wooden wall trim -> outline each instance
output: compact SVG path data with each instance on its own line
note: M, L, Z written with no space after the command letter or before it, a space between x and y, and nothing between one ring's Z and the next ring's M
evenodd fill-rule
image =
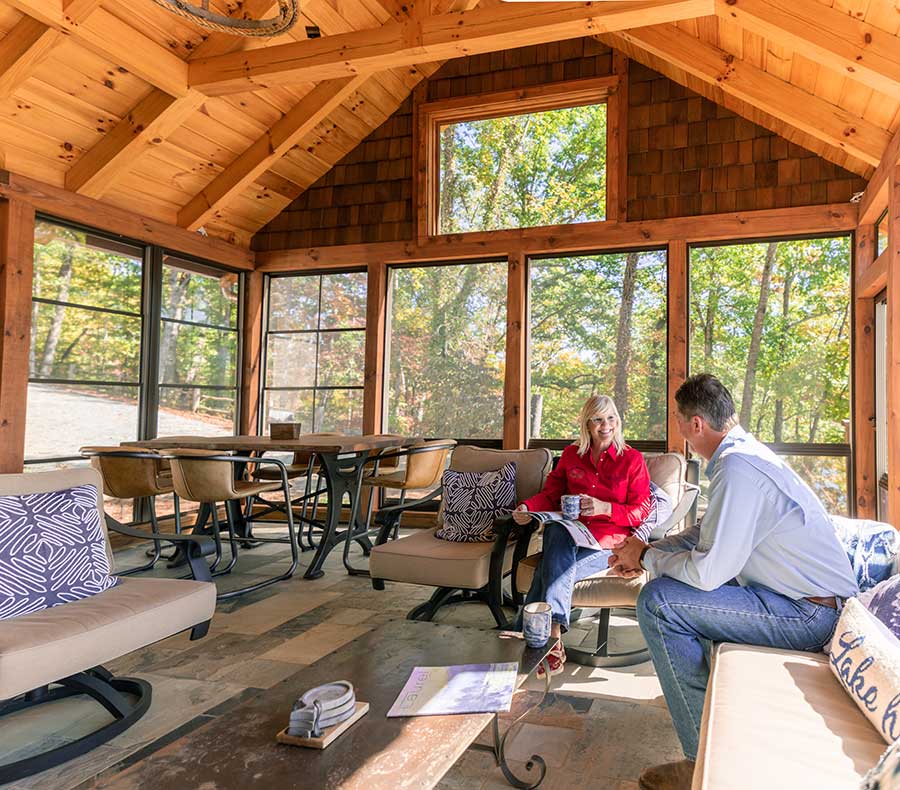
M854 325L851 364L853 385L852 390L852 439L855 488L855 507L850 508L851 515L860 518L876 518L877 491L875 444L875 309L874 294L866 296L860 294L859 277L854 277L853 294ZM859 227L856 237L855 270L872 270L876 248L876 234L873 224Z
M527 447L528 413L528 366L526 336L528 325L527 295L528 291L528 266L526 257L521 253L514 253L508 257L506 354L504 388L504 412L503 449L523 449Z
M376 261L387 263L437 263L445 261L497 257L504 258L513 253L528 255L663 246L673 239L682 239L689 243L849 232L857 228L857 206L851 202L825 205L728 213L635 222L597 222L523 229L447 235L429 238L422 242L411 241L278 250L256 253L257 268L269 272L340 269Z
M363 415L363 434L381 433L383 425L385 358L387 347L385 335L386 331L388 276L387 266L382 262L370 261L367 267L367 288L364 390Z
M0 197L29 202L34 210L66 220L146 243L159 245L176 252L201 258L240 270L252 270L254 266L254 252L215 238L207 237L82 196L51 185L0 169Z
M246 274L243 307L242 346L242 366L239 429L241 434L257 434L261 407L260 396L261 389L260 385L263 333L264 276L262 272L255 271ZM263 426L261 431L266 432L267 427Z
M612 72L618 81L614 91L607 100L608 149L606 162L607 168L607 204L606 219L624 223L627 218L627 196L628 130L629 104L628 58L616 50L612 50Z
M0 200L0 474L23 472L25 445L26 404L28 386L35 213L31 204L18 200Z
M688 374L688 253L686 240L680 239L671 241L668 245L667 314L667 450L686 453L685 443L678 428L676 417L675 393Z
M887 386L887 434L889 486L888 491L888 520L895 525L900 525L900 312L895 308L900 300L900 165L895 165L888 178L889 192L888 215L887 219L889 234L887 269L887 362L886 366Z
M893 136L875 172L872 176L859 204L859 218L860 224L874 224L888 205L888 196L890 176L893 171L900 162L900 129Z
M888 253L886 249L880 256L861 271L856 272L856 298L871 298L876 296L887 287ZM865 227L875 227L873 226L861 226Z

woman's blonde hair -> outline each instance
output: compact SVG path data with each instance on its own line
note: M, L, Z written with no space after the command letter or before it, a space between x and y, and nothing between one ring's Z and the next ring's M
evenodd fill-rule
M613 437L613 444L616 449L616 454L621 455L624 450L625 445L621 418L614 402L608 395L592 395L586 401L580 413L580 419L578 447L578 454L582 456L587 453L591 445L591 437L588 428L588 419L604 414L613 414L616 418L616 427Z

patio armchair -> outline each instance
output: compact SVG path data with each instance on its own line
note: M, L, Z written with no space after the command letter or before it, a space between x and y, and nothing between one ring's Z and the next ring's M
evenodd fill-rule
M447 458L456 446L457 441L444 439L419 442L411 446L399 449L390 448L377 455L370 474L362 479L361 499L369 499L364 525L366 537L370 532L373 493L376 489L381 493L387 489L400 491L400 500L398 505L391 509L390 521L394 525L389 536L396 538L402 514L433 500L441 494L441 478L447 463ZM351 575L369 575L368 571L355 568L349 562L349 550L354 540L359 540L359 531L348 530L343 551L343 560L345 567ZM425 491L421 496L408 503L406 498L409 491ZM405 460L405 468L400 468L401 460Z
M414 510L440 494L439 489L426 499L381 509L375 517L380 529L370 557L370 573L375 590L383 590L386 581L403 582L436 588L430 599L409 611L406 618L430 621L442 606L453 603L475 601L487 604L498 626L505 626L503 581L512 569L518 529L510 517L500 518L495 525L494 542L462 543L439 539L435 535L438 528L419 530L414 534L388 542L402 513ZM516 502L540 492L551 469L552 456L546 448L508 451L461 445L454 450L449 469L462 472L494 472L511 461L516 463ZM438 511L438 526L442 524L442 510Z
M239 540L247 539L245 534L238 536L235 529L238 522L245 523L241 516L239 501L269 491L282 490L286 502L290 502L290 490L285 464L279 459L229 455L213 450L189 449L167 449L160 452L170 462L176 503L175 509L177 530L181 532L179 499L185 499L209 506L211 517L216 557L210 569L213 576L230 573L237 561ZM244 587L217 594L219 600L230 599L289 578L293 575L299 561L299 551L292 510L289 506L286 512L287 537L252 537L254 541L264 543L270 542L289 543L291 551L291 564L285 572ZM281 475L278 482L235 480L234 466L252 464L275 466ZM231 553L228 565L222 569L217 567L222 558L221 528L218 513L217 503L224 503L227 529Z
M90 459L91 464L101 475L104 495L121 499L144 500L148 504L150 529L155 536L159 532L155 501L157 496L173 493L171 470L168 463L152 450L131 451L119 446L86 446L79 449L82 456ZM130 575L152 569L162 556L160 539L154 538L149 562L143 565L115 572L120 576ZM105 512L105 521L108 528L117 530L122 524ZM144 522L132 521L131 527Z
M120 578L117 584L95 595L0 621L0 721L19 712L74 695L86 694L102 705L114 717L111 722L86 735L65 744L0 766L0 783L13 782L75 758L110 740L138 721L149 708L152 692L150 684L142 679L112 676L102 665L138 649L191 628L191 640L206 635L215 607L215 588L206 572L204 581L150 578ZM97 510L103 515L102 477L95 469L85 468L0 476L0 497L62 491L78 486L93 485L97 491ZM214 551L212 540L200 536L160 534L160 538L185 546L199 577L203 577L206 566L203 557ZM51 547L57 540L56 534L46 534L46 541ZM112 568L112 553L107 539L106 550ZM54 718L51 704L45 714ZM125 535L138 531L125 527ZM16 525L34 530L35 525Z
M567 656L575 663L599 667L628 666L648 660L649 653L646 647L630 651L614 652L610 650L610 617L613 609L635 610L638 594L648 579L647 573L632 579L610 576L606 570L576 583L573 593L571 625L575 627L578 623L598 619L596 647L588 651L578 646L565 645ZM682 531L692 526L696 519L699 471L699 462L695 460L687 461L681 453L670 452L646 459L651 480L664 490L673 504L673 511L670 517L655 527L649 539L656 540ZM541 556L538 552L517 562L513 573L514 587L520 596L524 596L529 589ZM599 610L593 615L585 618L582 610ZM539 532L539 527L527 526Z

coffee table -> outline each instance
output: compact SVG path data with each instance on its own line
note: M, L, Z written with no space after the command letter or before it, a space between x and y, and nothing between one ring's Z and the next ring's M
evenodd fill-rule
M501 739L496 714L471 714L386 719L386 715L415 666L518 661L517 689L545 659L551 645L535 650L527 648L519 636L504 638L500 632L398 619L377 628L285 680L149 756L100 786L126 788L177 785L184 787L214 787L218 790L246 790L251 787L363 790L420 790L433 787L493 720L494 744L489 748L513 787L537 788L547 771L542 759L535 754L528 764L529 775L525 780L514 777L503 756L504 739L527 711L522 712ZM334 680L347 680L354 684L357 699L371 703L369 712L323 751L277 744L274 737L286 724L294 701L305 689Z

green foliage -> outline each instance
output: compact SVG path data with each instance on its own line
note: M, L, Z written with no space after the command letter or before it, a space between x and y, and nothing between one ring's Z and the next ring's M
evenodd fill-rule
M450 233L583 222L604 219L606 182L606 104L600 104L452 124L441 129L440 233Z

